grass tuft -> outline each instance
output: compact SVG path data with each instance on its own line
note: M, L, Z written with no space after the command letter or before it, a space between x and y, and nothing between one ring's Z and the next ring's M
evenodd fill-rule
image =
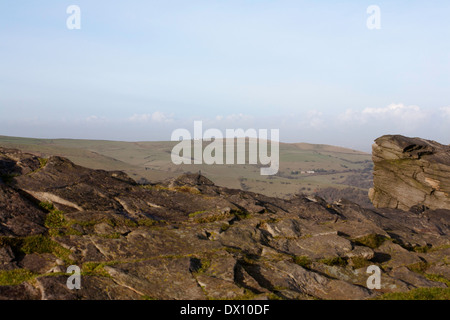
M0 271L0 286L14 285L18 285L24 282L32 279L38 275L26 269L15 269L11 270L6 270Z
M197 211L189 214L188 216L191 218L195 217L196 216L204 213L208 211L205 210L201 210L203 211Z
M40 165L40 169L41 168L45 167L48 162L48 159L44 158L39 158Z
M396 293L386 293L376 298L378 300L450 300L450 288L417 288L408 292Z
M333 258L322 259L318 262L325 264L329 266L339 266L344 267L348 264L347 260L341 257L335 257Z
M353 269L358 269L366 267L373 264L374 263L362 257L354 257L350 259L351 265Z
M422 261L421 262L415 263L407 266L407 268L411 271L415 272L419 274L424 274L427 268L428 269L430 267L429 263Z
M243 210L233 210L232 212L238 220L243 220L251 218L252 215L249 213Z
M311 265L312 262L309 257L305 256L294 256L292 261L298 265L302 266L304 268L309 269Z
M435 274L426 274L425 277L429 280L437 282L440 282L446 284L450 289L450 280L441 275Z
M366 236L355 239L354 242L358 245L364 246L368 247L372 249L375 249L382 245L387 239L386 237L376 234L371 234Z

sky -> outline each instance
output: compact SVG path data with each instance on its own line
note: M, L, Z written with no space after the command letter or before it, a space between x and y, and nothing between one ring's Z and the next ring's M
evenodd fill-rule
M450 1L400 1L372 1L230 0L86 1L69 0L17 1L1 0L0 8L0 135L43 138L66 138L138 141L169 140L174 129L183 128L193 131L194 120L202 120L204 129L280 129L280 141L332 144L369 152L374 139L387 133L422 137L450 145ZM73 21L67 9L71 4L80 7L80 29L68 29L66 20ZM367 22L374 14L366 9L373 4L379 8L379 29L368 29Z

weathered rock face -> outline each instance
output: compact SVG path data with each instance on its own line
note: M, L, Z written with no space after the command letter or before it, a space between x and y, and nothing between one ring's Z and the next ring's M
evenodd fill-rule
M374 175L374 188L370 190L369 197L376 208L394 208L403 210L422 211L426 209L450 209L450 146L440 144L434 141L430 141L418 138L409 138L397 135L387 135L377 139L373 147Z
M140 186L123 173L89 169L78 166L66 159L58 157L43 159L15 150L0 149L0 299L272 299L369 299L386 292L406 291L419 287L446 288L443 280L449 276L450 210L427 211L421 214L390 209L376 211L365 209L345 200L330 204L319 198L296 197L286 200L243 191L219 187L203 176L188 174L163 184ZM367 265L379 265L383 270L380 290L366 289ZM78 265L82 271L81 290L70 290L66 284L69 275L65 273L69 265Z

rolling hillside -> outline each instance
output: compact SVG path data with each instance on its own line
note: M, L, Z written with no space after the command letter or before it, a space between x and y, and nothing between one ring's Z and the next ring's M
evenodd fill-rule
M88 140L54 139L40 139L0 136L0 146L16 148L45 157L52 155L58 155L66 157L77 164L94 169L115 170L120 170L125 172L140 183L160 181L177 176L186 172L198 172L199 170L218 185L233 188L238 188L278 197L288 197L300 193L310 194L322 192L325 198L339 190L343 190L351 196L354 191L364 198L372 182L372 166L371 155L363 152L327 145L317 145L304 143L280 144L280 170L276 176L261 176L259 167L255 165L183 165L177 166L172 163L170 156L171 151L176 142L131 142ZM312 170L315 173L305 173Z

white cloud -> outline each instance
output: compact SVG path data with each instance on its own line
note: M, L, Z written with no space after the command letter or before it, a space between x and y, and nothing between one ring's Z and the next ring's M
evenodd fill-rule
M326 117L323 112L313 109L298 115L291 115L287 118L284 118L283 121L286 125L295 118L299 117L299 121L297 123L297 127L308 129L313 129L320 130L324 129L327 122L325 119Z
M248 120L250 120L254 117L240 113L238 114L232 114L225 117L226 120L237 121Z
M355 111L351 109L347 109L344 113L339 114L337 117L338 121L346 123L347 122L355 122L360 123L364 120L363 119L361 112Z
M204 127L219 128L223 129L225 128L246 127L250 127L254 126L255 117L253 116L241 113L236 114L222 115L216 115L215 117L200 119L196 118L195 120L202 120Z
M153 122L162 123L171 122L173 121L172 116L173 115L167 115L162 112L158 111L153 112L155 113L149 114L135 114L128 119L129 121L134 122Z
M107 120L107 118L105 117L101 117L94 115L92 115L88 117L84 120L89 123L93 123L106 122Z
M441 107L440 110L443 117L450 120L450 106L446 107Z
M376 124L382 125L395 124L403 128L409 128L411 129L416 128L429 119L430 113L415 105L410 105L408 106L401 103L397 104L391 104L385 107L375 108L366 108L361 111L355 111L351 109L346 110L346 111L338 116L338 120L347 124L355 125Z
M363 118L393 119L392 118L403 121L412 122L423 120L427 117L427 113L419 107L414 105L406 106L400 103L401 104L390 104L389 106L382 108L367 108L362 111Z
M151 115L151 117L152 121L159 122L164 122L168 120L169 120L165 114L161 112L157 111Z
M307 115L308 121L308 123L310 127L315 129L319 129L323 127L325 123L323 119L323 113L316 110L310 110Z

